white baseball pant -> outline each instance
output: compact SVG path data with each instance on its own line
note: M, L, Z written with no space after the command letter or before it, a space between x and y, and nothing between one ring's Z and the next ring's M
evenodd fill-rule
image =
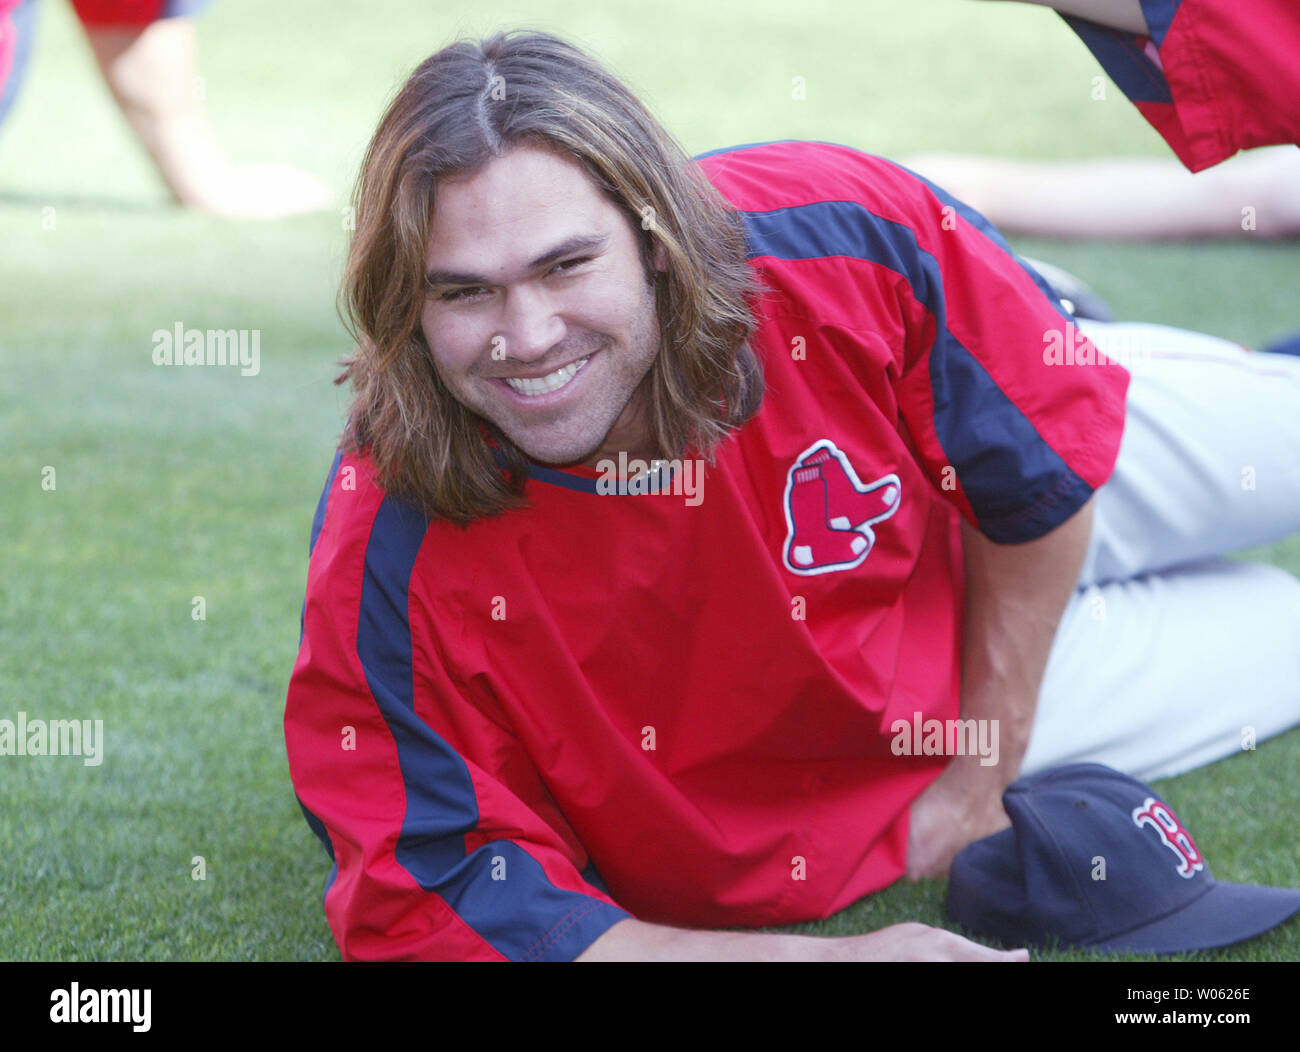
M1051 651L1022 774L1072 762L1100 762L1147 781L1180 773L1252 747L1254 743L1300 724L1300 581L1278 567L1225 558L1225 554L1272 542L1300 531L1300 357L1253 352L1218 338L1158 325L1080 321L1078 326L1100 349L1128 365L1132 374L1124 435L1114 475L1095 495L1093 534L1076 592L1066 609Z

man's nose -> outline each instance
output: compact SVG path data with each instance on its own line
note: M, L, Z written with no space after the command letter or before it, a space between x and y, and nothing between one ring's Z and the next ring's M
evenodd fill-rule
M506 295L504 325L502 334L505 338L504 357L528 363L542 358L564 338L565 326L548 294L530 283L524 283L509 289Z

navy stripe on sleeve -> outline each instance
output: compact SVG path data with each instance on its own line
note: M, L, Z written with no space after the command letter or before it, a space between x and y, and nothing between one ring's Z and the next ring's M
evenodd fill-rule
M1076 17L1061 15L1063 19L1079 37L1121 91L1133 102L1172 104L1172 97L1168 83L1162 71L1145 53L1132 34ZM1167 21L1163 27L1166 32L1168 27Z
M334 850L327 830L323 822L303 804L301 799L295 792L295 797L311 831L320 839L330 859L334 860Z
M318 501L312 524L309 543L309 556L313 552L323 525L327 510L328 500L342 457L342 451L337 451L326 481ZM306 601L305 596L300 611L300 630L299 645L300 649L305 632L305 611Z
M1158 48L1163 46L1164 40L1181 5L1184 0L1140 0L1140 5L1152 38Z
M412 506L389 495L376 515L366 553L356 648L371 691L396 744L407 804L395 857L423 889L440 895L478 935L509 959L571 960L627 913L590 896L552 886L539 863L513 841L490 842L467 855L465 834L477 827L480 817L471 776L462 757L415 713L413 660L408 608L411 574L426 532L426 519Z
M205 11L210 5L213 0L166 0L158 17L160 18L191 17Z
M336 453L326 481L319 499L312 523L309 546L309 555L313 551L323 525L327 510L329 496L341 462L342 454L341 450Z
M876 215L856 201L827 201L766 212L742 212L750 256L794 260L842 256L877 263L905 277L917 298L936 319L936 338L929 357L936 434L946 456L954 466L984 534L999 544L1030 540L1049 532L1074 514L1094 491L1041 437L1027 417L1013 404L974 355L949 332L941 271L935 256L921 248L912 228ZM1000 248L1009 251L994 229L983 222ZM1055 298L1044 292L1064 317ZM962 205L962 212L983 219Z
M1064 308L1049 282L1011 248L1001 233L988 219L969 205L955 197L944 189L923 176L895 162L888 162L894 167L904 172L925 185L938 200L954 209L956 213L982 233L985 237L1016 262L1019 267L1030 277L1056 311L1065 321L1074 321L1073 315Z

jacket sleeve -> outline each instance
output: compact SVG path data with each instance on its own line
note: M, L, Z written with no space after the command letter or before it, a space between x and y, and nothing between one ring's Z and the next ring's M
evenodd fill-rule
M508 730L479 713L459 692L411 625L410 577L423 541L425 522L408 506L385 496L367 479L365 462L347 457L336 459L317 516L299 653L287 694L285 733L291 775L300 805L334 862L324 893L325 916L346 960L573 960L613 924L629 916L604 893L580 846L540 816L534 769Z
M895 283L904 349L895 391L901 415L926 474L971 524L999 544L1029 541L1050 532L1077 512L1112 472L1123 431L1128 374L1122 363L1103 357L1081 333L1040 276L1013 253L997 231L983 217L936 186L901 167L877 160L876 218L892 241L899 278Z
M1136 35L1070 16L1063 16L1110 77L1192 172L1207 168L1246 148L1300 142L1300 15L1300 5L1293 0L1141 0L1150 35Z

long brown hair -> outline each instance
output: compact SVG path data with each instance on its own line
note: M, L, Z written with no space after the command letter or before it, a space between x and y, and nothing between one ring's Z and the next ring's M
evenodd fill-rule
M503 32L482 41L460 40L429 57L416 69L390 104L368 148L353 198L355 227L340 295L340 311L357 346L336 382L352 381L354 396L342 442L345 451L369 451L382 487L417 504L426 516L463 523L521 505L528 460L503 433L452 397L436 373L420 324L426 293L425 259L436 186L445 177L471 175L519 143L544 146L574 158L629 219L640 237L643 263L662 245L669 265L655 287L661 344L649 374L649 422L660 454L670 460L692 448L712 463L717 443L756 412L763 394L762 368L747 342L753 330L752 299L759 291L746 263L741 221L676 142L624 85L584 52L547 33ZM499 464L484 436L489 434L503 457Z

